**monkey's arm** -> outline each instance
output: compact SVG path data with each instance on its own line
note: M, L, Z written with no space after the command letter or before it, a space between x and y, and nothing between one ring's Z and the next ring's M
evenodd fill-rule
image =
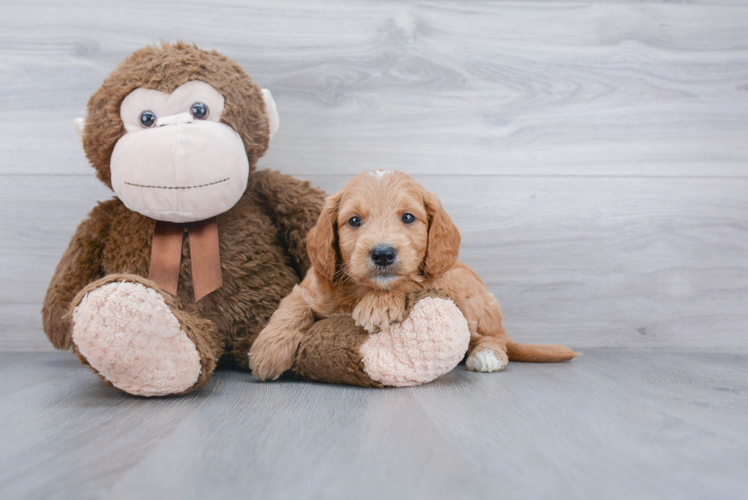
M251 173L250 180L251 185L249 190L271 218L274 224L279 230L280 236L285 245L293 266L301 280L311 265L307 255L306 242L306 236L308 232L316 223L322 208L326 196L324 192L311 186L308 181L301 181L281 173L268 170L262 170Z
M54 274L45 297L42 313L44 331L55 348L68 350L71 343L71 324L69 319L62 319L67 313L71 301L81 289L91 282L102 277L102 254L111 221L111 212L113 202L101 202L78 227Z

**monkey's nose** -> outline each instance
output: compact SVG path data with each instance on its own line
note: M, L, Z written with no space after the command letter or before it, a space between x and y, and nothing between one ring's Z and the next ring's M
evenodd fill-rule
M156 122L157 127L182 123L191 123L194 119L190 113L184 112L186 113L181 113L158 118Z
M372 249L371 254L371 258L374 263L378 266L386 267L394 263L396 259L397 253L393 246L378 245Z

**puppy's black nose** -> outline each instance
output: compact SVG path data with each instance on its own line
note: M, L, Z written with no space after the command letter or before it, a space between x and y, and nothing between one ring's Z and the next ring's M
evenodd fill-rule
M395 249L391 246L380 245L373 248L371 254L371 258L374 263L378 266L388 266L394 263L397 254Z

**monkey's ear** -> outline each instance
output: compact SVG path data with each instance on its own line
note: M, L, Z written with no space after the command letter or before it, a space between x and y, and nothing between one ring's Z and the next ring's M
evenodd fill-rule
M77 138L79 143L82 148L83 146L83 133L85 126L85 119L81 117L74 119L74 125Z
M262 89L262 96L264 101L265 111L268 118L270 139L272 140L279 127L279 117L275 102L270 91L267 89Z

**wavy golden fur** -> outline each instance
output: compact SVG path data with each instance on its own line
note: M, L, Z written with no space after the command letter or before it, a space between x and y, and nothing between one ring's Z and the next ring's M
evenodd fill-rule
M291 367L297 347L315 320L337 314L351 314L358 325L372 333L402 319L406 294L418 289L440 289L448 293L466 317L471 333L471 342L468 354L468 368L478 371L496 371L504 368L509 360L543 362L565 361L577 357L577 353L563 346L519 344L512 341L504 329L499 304L478 275L458 260L460 233L435 194L428 191L403 172L378 170L365 173L354 178L342 189L328 198L316 225L307 236L307 247L312 266L303 282L284 300L256 341L250 352L250 363L254 373L262 379L275 378ZM374 248L387 248L394 260L386 266L378 265L373 256ZM492 360L486 364L486 353L493 354Z

